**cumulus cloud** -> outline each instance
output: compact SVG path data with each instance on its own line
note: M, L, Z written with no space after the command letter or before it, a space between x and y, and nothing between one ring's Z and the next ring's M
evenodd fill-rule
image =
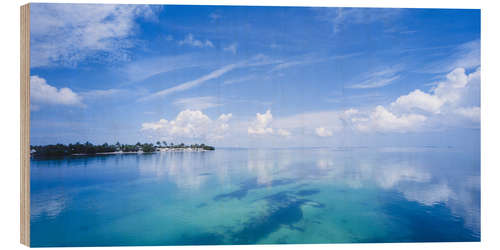
M407 110L410 110L414 108L420 109L424 111L435 113L440 113L441 107L445 102L438 97L434 95L422 92L422 91L418 89L411 92L407 95L401 96L394 102L390 105L393 107L400 108Z
M413 91L406 95L401 96L395 101L391 103L391 107L397 110L404 111L408 111L417 110L436 114L449 113L466 114L463 109L463 106L477 106L472 109L478 111L479 99L480 70L479 68L475 71L467 75L464 68L457 68L447 74L445 80L437 83L435 87L428 94L418 89ZM478 91L473 91L475 87Z
M248 127L248 134L253 135L259 135L272 134L274 129L270 126L272 121L273 117L270 110L267 110L264 114L258 113L256 114L256 118L252 125Z
M157 20L156 14L159 7L146 5L74 4L33 4L31 8L31 66L35 67L56 65L75 66L83 60L91 58L95 60L114 61L128 60L128 49L134 47L136 43L132 38L137 30L136 19L141 18L152 21Z
M262 114L258 112L254 121L250 125L247 130L249 135L275 135L285 137L289 137L293 134L289 130L281 127L277 128L273 126L273 116L270 110L266 110L266 112ZM282 122L277 124L283 124Z
M459 108L454 111L455 113L463 117L475 122L480 122L480 120L481 112L480 107L470 107L466 108Z
M278 129L277 132L277 134L284 137L288 137L292 135L291 134L288 130L282 129Z
M319 127L315 129L315 132L317 136L323 137L327 137L332 136L332 131L331 131L324 127Z
M189 45L195 47L201 48L205 47L209 47L213 48L214 47L213 43L209 40L202 41L200 40L195 39L193 34L189 33L184 39L185 40L178 41L179 45Z
M36 107L35 109L39 108L39 106L44 104L55 105L78 106L83 107L84 105L82 102L82 97L70 89L66 87L62 88L57 88L48 84L45 79L35 75L30 77L30 100L32 104Z
M375 132L396 133L418 132L443 128L450 126L476 126L480 121L480 68L467 74L463 68L457 68L447 74L444 80L439 82L428 92L417 89L401 96L387 106L379 105L373 108L365 108L361 110L352 108L341 111L327 111L307 113L277 119L274 123L277 127L301 130L304 134L311 134L322 137L330 136L337 131L348 131L368 133ZM390 70L370 74L374 76L381 76L389 74ZM267 127L272 128L269 124Z
M371 112L367 118L352 118L354 122L355 126L359 131L366 132L373 132L371 131L380 132L405 132L416 131L424 125L424 123L427 119L427 117L419 114L405 114L398 116L385 108L379 105Z
M174 139L180 139L184 138L193 139L206 139L210 140L223 138L229 127L227 123L231 118L233 114L223 114L214 120L210 119L206 114L199 110L192 110L188 109L179 113L175 119L170 121L161 118L158 122L142 123L141 131L152 132L163 138Z
M458 124L465 125L464 121L480 123L480 67L468 74L466 72L464 68L456 68L447 74L444 80L437 83L429 92L425 92L419 89L413 90L408 94L400 96L396 100L386 107L378 105L375 109L371 110L360 111L355 109L346 110L340 117L343 122L344 128L351 128L363 132L415 132L431 128L443 127L443 120L448 124Z

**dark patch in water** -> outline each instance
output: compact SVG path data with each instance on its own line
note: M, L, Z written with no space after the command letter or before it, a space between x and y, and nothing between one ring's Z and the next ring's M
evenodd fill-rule
M306 190L301 190L296 193L297 195L302 196L307 196L319 193L321 191L318 189L304 189Z
M246 196L250 190L262 188L272 186L276 186L287 185L295 182L295 180L293 179L289 179L285 178L285 179L274 180L268 183L258 183L257 178L252 178L241 183L240 185L240 189L237 190L229 193L220 194L215 196L213 200L217 201L231 199L235 199L235 198L240 200Z
M304 232L304 229L299 227L297 227L293 225L289 225L290 229L302 232Z
M211 173L203 173L199 174L199 176L208 176L213 174Z
M241 199L247 195L248 191L249 190L242 189L241 189L228 193L216 195L213 199L214 201L218 201L228 199L232 199L236 198L240 200Z
M195 207L197 208L201 208L207 206L207 203L203 202L199 204Z
M299 189L305 187L309 185L308 183L304 183L302 184L298 185L294 188L296 189Z
M295 182L295 180L291 179L281 179L279 180L275 180L271 181L271 185L269 186L277 186L290 184ZM268 186L265 184L261 184L261 185L258 186L260 187Z
M233 241L237 244L250 244L255 243L259 240L278 230L283 225L290 225L299 221L302 219L303 215L301 208L302 201L293 201L287 204L280 204L270 207L268 212L250 220L250 222L246 223L243 229L237 232L232 235Z
M299 222L303 217L302 205L307 204L316 207L323 207L323 205L317 202L297 197L294 192L284 191L262 198L268 202L268 207L267 211L249 220L240 231L230 234L233 242L236 244L252 244L266 237L270 234L280 229L281 226L286 225L295 230L304 231L304 229L295 226L292 224Z

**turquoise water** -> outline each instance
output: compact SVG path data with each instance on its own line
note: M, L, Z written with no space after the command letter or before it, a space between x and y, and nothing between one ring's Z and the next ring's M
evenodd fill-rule
M244 244L394 242L480 241L480 153L450 148L327 148L321 149L218 149L212 152L166 152L151 154L113 155L42 160L31 159L31 246L88 246L155 245Z

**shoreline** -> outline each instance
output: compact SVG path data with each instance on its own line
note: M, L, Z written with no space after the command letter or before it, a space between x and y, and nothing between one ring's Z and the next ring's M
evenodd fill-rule
M82 154L84 153L78 154L71 154L71 156L83 156L102 155L109 155L128 154L148 154L166 152L200 152L215 151L213 150L198 149L186 148L176 148L174 149L162 149L151 152L136 151L128 152L119 151L113 152L103 152L92 154Z

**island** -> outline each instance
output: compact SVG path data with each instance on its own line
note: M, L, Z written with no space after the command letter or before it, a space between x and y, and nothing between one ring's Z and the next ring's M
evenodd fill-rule
M86 155L109 154L141 153L168 152L168 151L181 152L185 151L192 152L199 152L216 150L213 146L202 144L194 144L188 145L183 143L177 144L157 141L156 144L150 143L142 143L138 142L135 144L122 144L118 142L115 144L110 144L106 143L99 145L95 145L89 142L83 143L78 142L74 144L33 145L30 146L30 157L57 157L75 155Z

